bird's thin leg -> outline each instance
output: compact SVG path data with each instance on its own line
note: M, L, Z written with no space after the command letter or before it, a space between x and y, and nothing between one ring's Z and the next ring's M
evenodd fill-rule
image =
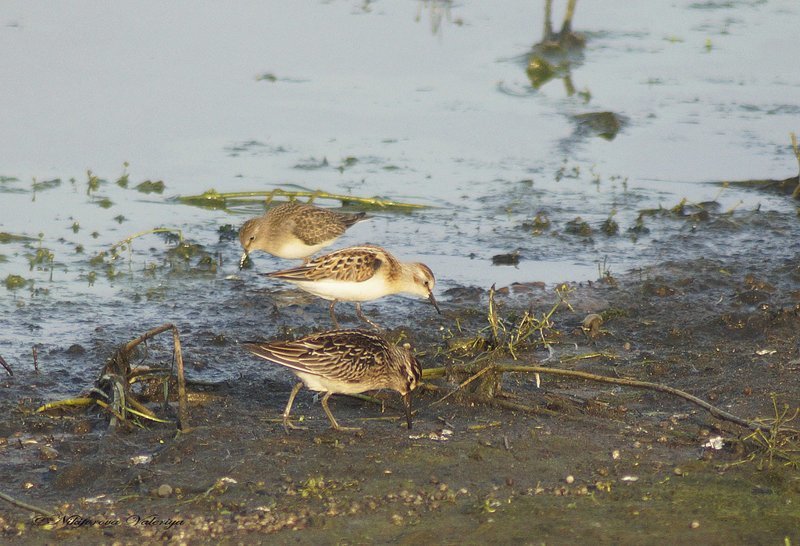
M292 424L289 418L290 412L295 398L300 389L302 388L303 384L302 382L298 382L294 386L283 414L283 425L286 432L288 434L290 429L305 429L305 427L300 427Z
M356 308L356 312L359 318L365 322L369 324L374 328L379 331L383 331L381 327L374 322L365 315L364 315L362 311L360 302L356 302L355 306Z
M323 408L331 423L333 428L338 431L347 431L356 432L362 429L355 427L344 427L340 426L333 415L328 406L328 400L332 393L330 392L326 392L321 401Z
M335 315L334 307L337 302L338 301L334 299L333 301L332 299L329 308L331 318L333 325L335 329L339 329L339 325Z

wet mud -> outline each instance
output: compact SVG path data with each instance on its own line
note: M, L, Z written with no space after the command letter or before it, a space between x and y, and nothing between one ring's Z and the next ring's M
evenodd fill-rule
M11 542L130 543L212 541L231 544L264 541L308 543L480 543L490 540L524 543L638 543L650 541L771 544L800 540L800 475L790 461L798 462L797 435L783 436L776 452L758 446L748 431L667 394L546 375L509 374L497 378L490 397L472 384L443 399L464 378L452 357L454 323L466 334L486 329L487 290L451 289L444 297L445 316L441 319L421 304L400 309L388 336L412 339L424 368L445 367L453 373L414 392L415 428L406 431L399 398L379 392L383 405L342 397L332 399L331 408L342 424L362 426L362 434L335 433L311 393L301 390L294 411L308 429L285 433L279 419L293 382L291 375L257 362L232 380L190 385L190 430L178 434L170 425L109 431L107 416L100 411L36 414L35 383L46 379L24 370L4 379L0 431L0 481L6 494L57 513L53 517L37 516L7 504L0 515L0 535ZM800 255L674 260L623 275L571 286L564 304L551 316L550 350L536 344L517 354L516 364L540 364L655 382L682 389L743 418L768 421L787 404L795 411L800 380ZM249 360L236 341L217 332L188 328L182 333L188 369L202 361ZM554 291L538 282L499 288L494 298L500 316L547 312L558 299ZM324 304L272 308L273 318L285 326L284 336L299 335L310 317L292 318L303 309L324 324ZM240 285L215 318L240 322L248 290ZM64 360L99 355L108 348L63 347ZM154 343L148 358L169 358L169 345ZM260 336L258 326L236 323L248 337ZM587 314L603 317L594 328L581 328ZM272 306L264 298L253 304L261 314Z

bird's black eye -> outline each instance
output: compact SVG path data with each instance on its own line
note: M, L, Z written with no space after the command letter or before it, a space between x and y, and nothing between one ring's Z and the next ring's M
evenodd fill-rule
M256 238L254 234L253 237L252 235L249 239L249 241L253 241Z

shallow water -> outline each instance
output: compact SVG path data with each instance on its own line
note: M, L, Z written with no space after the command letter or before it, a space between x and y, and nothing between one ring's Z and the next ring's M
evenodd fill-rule
M110 346L164 321L236 334L238 325L214 312L260 296L285 306L292 302L252 271L237 271L238 241L220 239L218 228L261 212L260 206L242 205L223 212L177 204L173 196L218 191L263 190L289 184L336 193L383 197L436 207L408 214L378 212L372 223L354 227L338 244L378 243L405 259L426 261L437 274L439 295L449 288L530 282L586 281L668 259L727 252L764 234L746 221L750 212L789 214L795 210L787 198L705 184L733 179L786 178L797 167L787 142L800 110L800 81L792 36L800 21L800 7L793 1L712 3L628 2L580 3L573 27L587 36L587 48L571 62L569 73L576 95L558 78L534 90L525 72L532 45L541 39L542 6L535 2L399 3L328 2L236 5L143 2L126 6L7 2L0 22L1 70L6 77L0 93L3 156L0 187L0 231L30 238L0 244L0 280L19 274L26 286L2 290L0 353L16 367L29 367L31 345L40 346L42 366L64 366L63 351L73 343L98 344L94 358ZM202 244L209 261L169 262L170 244L155 234L139 239L113 263L91 264L91 258L134 233L160 227L179 229L189 242ZM718 201L720 211L735 209L742 230L684 219L644 218L648 232L631 231L643 209L672 208L685 197L692 202ZM623 118L622 130L611 141L579 131L572 115L611 110ZM422 303L393 298L372 305L384 315L421 312ZM164 180L165 192L144 194L132 188L145 180ZM493 255L520 252L518 266L492 266ZM591 236L569 233L568 223L578 217L590 224ZM258 254L256 272L283 267L286 263ZM619 223L619 236L606 236L598 226L611 216ZM529 226L538 212L545 214L551 226L539 233ZM261 309L240 319L251 327L263 318ZM198 371L219 378L235 373L233 368ZM88 169L105 181L89 192ZM325 317L323 304L311 304L314 318ZM127 190L115 183L124 172L130 173Z

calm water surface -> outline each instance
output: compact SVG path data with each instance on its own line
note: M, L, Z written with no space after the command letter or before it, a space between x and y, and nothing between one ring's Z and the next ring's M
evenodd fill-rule
M788 199L707 184L717 181L791 177L797 166L788 144L800 113L800 73L797 69L795 36L800 24L800 4L792 0L753 2L579 2L574 26L588 41L565 72L575 92L558 77L535 90L525 70L543 26L543 2L236 2L37 3L8 1L0 17L0 71L4 76L0 94L0 232L29 238L0 243L0 280L19 274L27 284L14 290L0 286L0 353L8 360L27 359L33 343L56 350L103 336L96 325L111 326L108 343L122 341L117 334L170 320L194 325L225 304L233 288L268 291L271 286L252 271L237 272L238 241L220 240L218 228L263 211L255 204L212 210L177 204L174 196L216 191L267 190L292 184L334 193L382 197L432 206L410 215L379 211L371 224L356 226L339 244L370 242L386 246L401 258L426 261L438 275L440 292L455 287L542 281L549 283L596 279L602 267L616 273L663 260L725 252L754 233L727 233L723 244L690 222L647 219L649 232L631 232L642 209L675 206L685 197L694 202L717 200L721 210L794 213ZM170 244L157 236L142 237L115 264L113 276L89 259L129 235L158 227L178 228L190 242L201 244L220 268L203 273L182 273L164 265ZM578 130L574 115L613 111L624 123L612 141ZM519 267L491 265L494 254L520 252ZM132 189L143 180L163 180L165 192L147 194ZM590 224L592 236L569 234L567 223L579 217ZM609 216L619 223L620 235L608 237L598 229ZM263 272L286 264L262 254L254 265ZM529 226L539 212L551 223L539 234ZM105 181L90 192L87 169ZM114 183L125 171L130 175L127 190ZM378 306L408 305L398 297Z

